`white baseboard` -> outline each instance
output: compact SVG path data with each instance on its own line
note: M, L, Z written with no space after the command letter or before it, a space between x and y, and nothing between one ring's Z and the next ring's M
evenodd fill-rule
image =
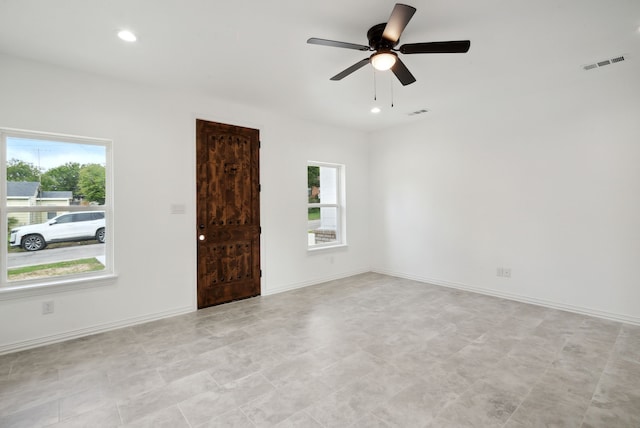
M184 314L194 311L193 307L189 306L166 311L160 312L143 316L126 319L114 322L101 324L85 328L79 329L57 334L4 345L0 345L0 355L52 344L104 332L166 318Z
M366 268L361 270L351 271L329 276L318 277L311 280L300 282L290 284L281 286L271 289L262 292L261 296L266 296L280 293L293 290L323 283L331 281L336 280L342 279L361 274L371 272L370 268Z
M540 306L576 313L629 324L640 325L640 318L631 316L603 311L595 309L565 304L537 298L477 287L466 284L431 278L415 276L382 269L376 269L371 272L412 280L419 282L477 293Z

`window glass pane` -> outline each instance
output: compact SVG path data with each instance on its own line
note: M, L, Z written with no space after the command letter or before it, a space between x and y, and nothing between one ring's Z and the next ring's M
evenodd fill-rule
M337 192L338 188L337 177L337 168L329 167L320 167L320 190L319 195L320 203L331 204L337 204Z
M6 224L9 234L7 245L7 274L9 281L44 278L104 270L105 266L105 222L104 218L85 221L72 221L75 217L84 213L66 214L47 220L47 212L14 212L8 214Z
M334 167L316 166L308 166L308 203L315 203L336 204L338 199L337 193L338 185L338 169Z
M308 208L308 245L314 245L328 243L337 241L338 219L338 211L337 207L323 207L321 208Z
M8 137L6 145L7 163L6 167L7 191L7 206L80 205L97 204L102 206L105 202L105 184L106 148L101 145L84 144L13 137Z

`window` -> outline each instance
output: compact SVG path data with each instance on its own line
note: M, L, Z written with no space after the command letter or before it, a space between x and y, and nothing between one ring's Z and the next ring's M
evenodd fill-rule
M0 254L5 263L0 264L0 297L21 290L40 290L57 286L74 286L78 283L113 275L112 239L111 154L111 142L107 140L4 129L0 129L1 149L0 175L3 179L0 188L2 222Z
M308 225L308 249L314 249L346 245L345 226L344 175L344 166L340 165L315 162L309 162L307 166L308 180L308 207L307 211Z

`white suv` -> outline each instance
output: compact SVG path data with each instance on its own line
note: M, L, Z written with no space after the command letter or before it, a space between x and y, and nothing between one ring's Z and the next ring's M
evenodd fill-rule
M103 211L88 211L86 212L75 212L60 215L44 223L18 227L11 230L10 241L10 246L21 246L24 250L33 251L44 249L49 243L71 241L96 240L101 243L105 243L105 215Z

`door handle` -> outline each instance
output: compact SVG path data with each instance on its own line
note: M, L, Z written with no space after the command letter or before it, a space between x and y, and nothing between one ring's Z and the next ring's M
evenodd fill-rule
M204 234L200 234L198 237L199 241L204 241L206 239Z

